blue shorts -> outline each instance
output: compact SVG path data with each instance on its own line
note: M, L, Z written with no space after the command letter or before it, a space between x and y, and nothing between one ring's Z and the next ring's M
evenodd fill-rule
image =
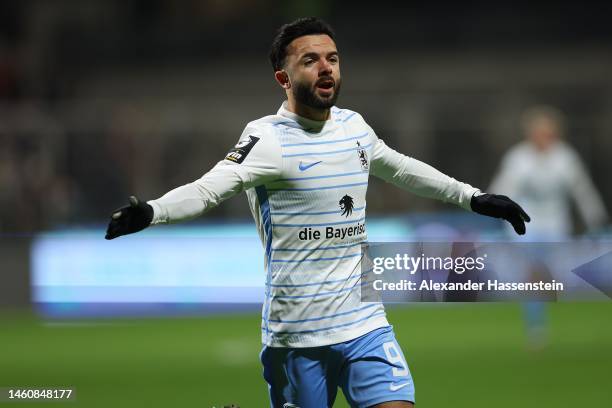
M271 408L286 408L290 407L311 408L332 407L340 386L351 407L369 407L376 404L389 401L415 401L414 383L404 356L395 338L392 326L377 329L353 340L328 346L305 348L284 348L264 347L260 356L264 369L264 377L269 386Z

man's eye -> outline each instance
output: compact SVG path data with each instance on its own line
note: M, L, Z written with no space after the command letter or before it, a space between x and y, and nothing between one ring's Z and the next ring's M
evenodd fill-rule
M307 59L309 60L305 60L304 63L306 65L310 65L315 61L311 59Z
M338 62L338 58L336 57L333 57L329 58L330 63L334 63L334 64Z

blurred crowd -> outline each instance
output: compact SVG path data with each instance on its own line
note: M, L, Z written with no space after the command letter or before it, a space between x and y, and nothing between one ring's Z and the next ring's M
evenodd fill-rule
M133 193L151 199L206 172L233 145L247 121L275 112L282 101L266 59L267 46L278 25L299 15L319 14L336 28L345 78L339 105L359 111L391 146L425 161L463 181L486 189L503 162L503 154L526 135L520 118L532 104L552 104L563 118L563 136L580 161L589 192L569 193L589 195L590 207L575 199L584 220L579 230L603 223L612 192L605 175L612 170L607 153L612 147L612 83L610 78L612 30L603 13L583 13L577 5L550 10L533 6L466 4L441 11L430 5L404 5L402 9L379 7L375 12L350 1L219 1L26 1L0 2L0 233L25 233L77 225L104 224L108 213ZM448 209L440 204L403 195L381 184L371 185L370 214ZM214 217L248 218L246 200L235 200L215 211ZM510 195L503 183L495 182L491 188Z

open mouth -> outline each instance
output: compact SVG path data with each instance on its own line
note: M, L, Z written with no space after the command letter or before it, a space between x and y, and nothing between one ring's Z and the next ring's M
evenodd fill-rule
M324 80L319 80L316 84L316 88L320 91L325 94L329 94L332 93L335 83L332 79L322 79Z

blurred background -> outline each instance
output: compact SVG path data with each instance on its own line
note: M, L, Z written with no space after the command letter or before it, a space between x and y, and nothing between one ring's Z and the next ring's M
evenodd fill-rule
M232 198L203 218L182 227L160 228L133 238L106 243L102 238L109 214L133 193L149 200L203 175L235 144L246 122L277 111L285 95L274 81L266 53L278 26L300 16L320 15L334 27L342 60L343 90L337 106L359 111L387 144L483 190L493 182L509 149L526 138L525 113L535 106L547 106L562 118L557 130L578 157L597 194L599 213L590 217L571 199L571 235L609 239L606 212L612 199L610 152L612 148L612 7L602 2L404 2L223 0L8 0L0 2L0 317L0 386L76 384L82 406L166 406L178 393L183 404L266 406L266 391L258 361L258 303L263 296L263 254L244 196ZM609 304L550 305L545 346L532 351L520 305L453 305L392 310L390 314L416 380L419 406L503 406L606 406L612 398L602 379L612 351ZM435 201L422 199L373 179L368 196L369 235L372 240L448 239L505 237L502 225ZM221 256L235 254L235 246L241 247L241 258L226 266ZM239 378L244 389L230 386ZM192 316L157 320L159 316Z

